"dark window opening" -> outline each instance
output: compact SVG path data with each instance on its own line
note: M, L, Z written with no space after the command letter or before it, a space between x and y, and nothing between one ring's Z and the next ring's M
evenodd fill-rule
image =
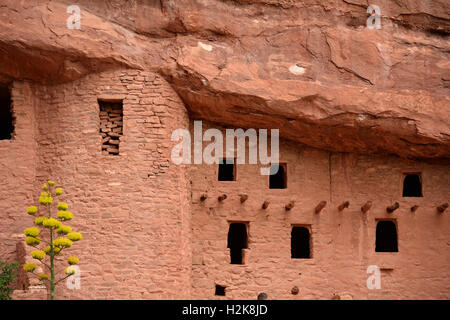
M219 181L235 181L235 172L235 163L234 159L221 159L219 163L218 178Z
M403 197L422 197L422 187L421 178L419 174L408 174L404 176L403 187Z
M14 127L12 109L12 105L10 91L8 87L4 85L0 85L0 140L8 140L12 139L12 136L14 131Z
M300 259L306 259L311 258L310 245L310 233L308 228L304 227L293 227L291 234L291 258Z
M123 133L123 102L112 102L102 101L98 101L100 109L99 115L100 117L100 132L102 139L102 153L112 155L119 155L119 139Z
M397 233L396 225L394 221L378 221L376 229L376 245L375 252L398 252Z
M270 173L271 173L269 177L269 188L272 189L283 189L287 188L287 187L286 164L276 164L272 165L271 164ZM277 172L274 174L272 173Z
M225 287L220 285L217 285L216 283L215 290L215 295L218 296L225 296Z
M247 227L245 223L231 223L229 228L228 237L228 242L227 247L230 248L230 264L243 264L243 250L241 249L247 248L248 244L247 235Z

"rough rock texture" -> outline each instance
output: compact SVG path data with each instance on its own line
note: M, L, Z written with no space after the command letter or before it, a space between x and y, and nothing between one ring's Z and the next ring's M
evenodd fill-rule
M0 85L11 90L11 109L14 121L12 139L0 140L0 260L29 261L20 233L33 222L25 213L26 206L36 204L40 188L49 178L63 184L63 196L76 216L71 226L83 233L83 240L67 251L80 257L81 290L58 287L57 298L98 299L255 299L260 292L266 292L270 299L449 299L449 210L439 214L436 207L450 201L449 5L447 0L378 1L382 14L382 30L368 30L365 26L368 2L360 0L245 0L33 1L0 0ZM177 128L192 128L196 119L204 119L204 129L241 127L281 129L280 161L286 164L287 189L268 189L268 177L260 175L260 164L239 164L236 168L236 181L217 181L217 165L175 165L171 160L171 134ZM248 241L243 265L230 265L227 232L231 222L247 223ZM379 220L394 220L398 234L398 252L375 252L376 225ZM290 255L292 226L307 226L311 233L311 259L292 259ZM21 273L14 296L19 299L44 298L46 289ZM402 197L403 177L410 172L420 175L423 197ZM66 27L67 7L75 3L81 7L81 30L71 30ZM382 290L371 290L366 287L368 265L380 266ZM123 102L123 119L108 110L102 111L98 101ZM120 148L101 150L106 137ZM215 285L225 286L225 297L215 295ZM122 125L119 136L108 134L114 125ZM322 200L328 203L319 214L313 211ZM398 210L387 214L386 207L398 202ZM360 209L369 200L374 204L365 214ZM351 202L347 210L337 210L344 201ZM241 193L249 196L245 202L239 201ZM287 212L284 205L291 202L295 205ZM220 194L227 194L225 201L217 201ZM268 208L261 209L263 201L270 201Z
M193 116L233 126L280 128L282 137L327 150L346 152L397 154L403 157L426 158L450 157L449 47L450 19L448 1L418 0L379 1L382 17L380 30L369 30L366 26L368 2L361 0L305 1L261 0L238 1L200 0L157 1L149 0L100 2L94 1L2 1L0 6L0 48L3 53L0 58L1 77L5 80L18 78L50 83L67 82L93 72L122 67L129 67L156 71L163 74L183 100ZM81 30L71 30L66 27L67 6L75 3L81 7Z

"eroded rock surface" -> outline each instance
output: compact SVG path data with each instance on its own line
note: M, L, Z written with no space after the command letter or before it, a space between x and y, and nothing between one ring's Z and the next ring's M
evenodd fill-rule
M0 5L0 81L4 82L19 79L51 84L73 81L91 73L125 67L157 71L170 82L189 110L192 118L208 120L232 127L279 128L281 137L331 151L394 154L404 157L423 158L450 157L450 62L449 58L450 4L444 0L417 0L377 1L381 11L381 30L371 30L366 27L368 1L361 0L195 0L83 1L1 0ZM67 27L67 6L77 4L81 10L81 30L72 30Z

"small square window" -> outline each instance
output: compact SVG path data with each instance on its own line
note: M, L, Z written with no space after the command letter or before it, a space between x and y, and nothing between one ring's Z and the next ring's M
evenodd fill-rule
M225 291L226 287L225 286L217 285L216 283L215 290L215 295L218 296L225 296Z

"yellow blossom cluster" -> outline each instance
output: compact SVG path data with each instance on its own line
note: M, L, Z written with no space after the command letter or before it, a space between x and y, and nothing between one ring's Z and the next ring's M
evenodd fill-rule
M27 207L27 213L31 215L35 215L37 213L38 209L36 206L31 206Z
M41 282L43 280L47 280L49 279L49 275L44 273L41 273L38 277L38 278Z
M69 255L68 260L69 265L74 265L78 263L79 262L79 258L75 256L70 256Z
M42 225L47 228L60 228L62 225L63 224L59 221L53 218L46 218L48 219L44 220Z
M76 273L76 269L73 267L70 266L68 267L64 270L64 273L68 275L72 275Z
M56 230L57 233L60 234L67 234L71 232L72 230L73 229L69 226L63 225L57 229Z
M53 247L53 250L55 254L59 254L60 253L62 249L58 247ZM52 247L48 246L44 249L45 253L50 254L51 252L51 248Z
M40 250L35 250L31 252L31 256L36 259L41 260L43 260L45 257L46 253L44 251Z
M43 222L49 218L46 217L39 217L35 218L35 224L38 225L43 225Z
M57 213L57 217L62 220L65 221L71 220L73 217L73 213L68 211L58 211Z
M55 190L55 194L58 196L62 194L62 188L56 188Z
M64 202L60 202L57 204L57 208L58 210L62 210L64 211L68 209L68 204Z
M25 229L24 232L25 235L31 237L37 237L39 235L40 231L38 228L34 227L32 227Z
M31 263L27 263L23 265L24 270L27 272L31 272L35 270L37 266L35 265L37 264Z
M35 245L39 245L41 241L41 239L37 237L26 237L25 241L27 245L33 246Z
M39 199L39 203L43 205L51 204L53 199L52 200L51 194L46 192L42 192Z
M70 240L74 241L78 241L82 239L82 234L77 232L70 232L67 236Z
M53 241L53 246L55 247L68 248L72 246L73 242L67 238L61 237L54 240Z

